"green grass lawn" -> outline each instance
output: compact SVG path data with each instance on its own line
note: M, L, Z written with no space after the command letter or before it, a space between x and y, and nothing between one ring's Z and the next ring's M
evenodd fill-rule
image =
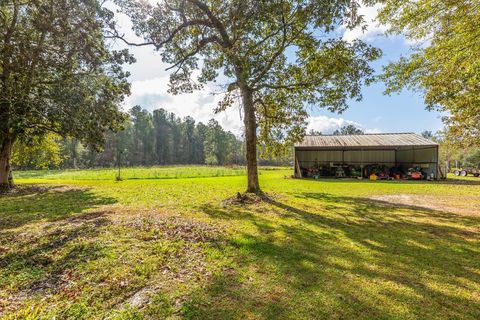
M187 168L180 166L155 166L153 167L137 167L121 168L120 174L122 179L169 179L188 178L209 177L234 176L245 175L246 171L244 167L235 166L229 167L193 166ZM74 169L62 170L47 170L21 171L17 172L16 177L20 179L45 179L50 180L54 179L67 180L114 180L118 174L118 169L114 168L101 169L79 170Z
M174 167L170 168L134 169L136 174L125 172L125 181L116 182L108 170L41 172L23 172L16 175L19 188L10 194L0 196L0 316L9 319L480 319L480 179L471 177L438 182L329 180L299 180L290 178L291 170L261 170L260 181L270 200L240 205L224 200L244 190L246 182L243 168Z

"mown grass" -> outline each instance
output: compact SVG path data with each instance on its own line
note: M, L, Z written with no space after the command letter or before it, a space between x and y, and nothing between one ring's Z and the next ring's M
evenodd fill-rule
M271 200L245 205L231 205L222 200L244 190L246 176L238 176L185 179L108 180L82 179L21 179L19 191L0 198L0 313L6 318L56 319L157 319L170 318L199 319L479 319L480 313L480 180L475 178L437 182L379 182L344 180L290 180L291 170L262 170L261 183Z

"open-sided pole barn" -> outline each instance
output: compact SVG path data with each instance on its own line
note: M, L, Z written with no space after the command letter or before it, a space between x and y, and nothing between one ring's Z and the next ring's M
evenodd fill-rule
M302 142L295 145L295 177L314 176L335 176L340 167L347 172L357 172L356 176L366 177L371 173L367 171L374 167L388 169L392 176L405 172L412 168L419 168L425 177L436 179L439 177L438 144L431 141L415 133L390 133L384 134L340 135L328 135L306 136Z

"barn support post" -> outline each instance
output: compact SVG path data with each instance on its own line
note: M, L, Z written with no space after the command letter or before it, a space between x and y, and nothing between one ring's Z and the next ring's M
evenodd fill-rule
M294 164L293 162L294 170L294 177L297 178L297 157L296 148L294 148Z
M364 150L362 147L361 152L361 162L360 166L361 172L361 177L364 178L366 177L364 170Z
M394 151L394 156L395 160L394 158L395 163L395 167L397 167L397 152L398 148L395 148Z
M439 170L440 172L439 163L440 163L439 160L439 147L437 144L436 151L436 173L435 180L438 180L439 178Z

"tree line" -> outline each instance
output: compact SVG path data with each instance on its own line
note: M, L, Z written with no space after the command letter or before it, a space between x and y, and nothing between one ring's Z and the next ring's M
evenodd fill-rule
M332 132L332 135L358 135L365 134L365 132L361 129L352 124L348 124L341 127ZM314 129L310 129L312 130L308 131L308 135L322 135L324 134L320 131Z
M150 112L138 106L134 106L130 110L121 130L117 132L110 131L105 134L105 142L101 150L81 143L77 138L63 138L54 134L48 135L43 139L32 142L25 142L19 141L14 148L12 163L16 169L78 168L109 167L120 165L125 166L140 166L186 164L230 165L235 164L239 165L245 163L244 156L245 151L244 142L231 132L224 130L216 120L212 119L207 123L197 122L189 116L182 119L174 114L163 109L157 109Z

